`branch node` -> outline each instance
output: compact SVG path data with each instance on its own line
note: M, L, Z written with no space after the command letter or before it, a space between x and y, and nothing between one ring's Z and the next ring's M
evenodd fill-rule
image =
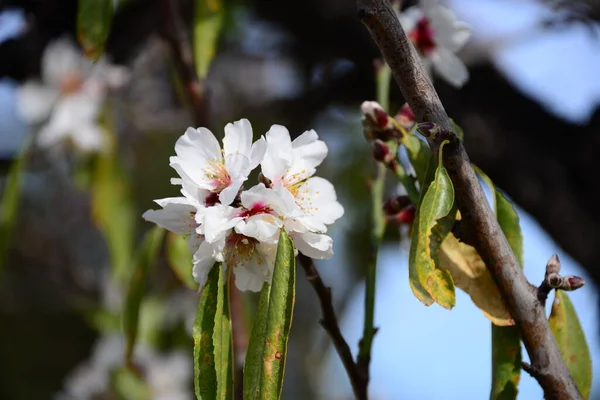
M561 264L558 256L554 254L547 263L545 276L543 281L537 289L537 297L542 304L544 305L550 292L554 289L556 290L571 291L577 290L585 285L585 281L583 278L573 275L561 276L559 273L561 269Z

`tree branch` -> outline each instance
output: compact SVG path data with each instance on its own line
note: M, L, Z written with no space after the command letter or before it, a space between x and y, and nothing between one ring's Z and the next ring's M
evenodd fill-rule
M515 321L531 360L532 370L536 371L535 377L544 390L546 399L583 399L580 394L561 356L545 315L545 309L537 297L537 289L526 280L516 258L499 226L480 185L462 143L452 131L452 125L438 96L421 64L419 57L402 28L388 0L357 0L360 19L368 29L390 67L395 79L418 121L436 124L440 129L431 129L428 141L435 154L443 140L451 141L444 147L443 162L454 184L456 200L461 213L464 226L474 235L476 247L491 272Z
M300 253L298 257L306 275L307 279L313 287L318 297L322 312L322 317L320 323L329 335L349 377L355 396L358 400L366 400L368 379L361 373L357 365L354 361L350 348L343 336L339 327L337 317L333 306L330 288L324 284L316 268L312 259Z
M188 34L188 31L182 16L181 7L179 0L162 0L163 11L167 16L168 26L163 29L163 35L170 45L175 59L177 69L187 95L193 109L193 118L196 125L200 126L205 123L207 111L207 105L204 100L205 88L204 82L200 80L196 72L192 50L192 42Z

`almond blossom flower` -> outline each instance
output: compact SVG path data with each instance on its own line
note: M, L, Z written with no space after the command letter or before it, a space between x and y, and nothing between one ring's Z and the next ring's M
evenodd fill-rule
M469 74L465 65L455 54L463 47L470 37L472 29L465 23L459 22L452 10L439 4L437 0L420 0L420 6L411 7L399 14L401 24L417 50L427 70L433 69L452 85L458 88L462 87L468 79Z
M265 141L262 137L252 144L252 128L247 118L226 125L222 150L218 141L211 131L203 127L196 129L188 128L184 135L176 142L175 149L177 156L171 157L170 164L180 175L184 181L175 181L183 184L186 180L193 186L207 193L212 193L218 195L218 200L225 205L231 204L237 195L239 190L251 171L258 166L265 153L266 147Z
M85 152L102 150L106 144L103 135L103 129L98 125L97 120L108 90L122 86L129 77L125 68L108 65L106 60L102 59L95 63L85 58L70 40L63 38L51 43L46 47L42 60L42 73L41 80L30 80L20 87L17 93L17 110L25 122L32 124L43 122L49 117L46 123L41 126L37 140L38 144L43 147L50 147L65 140L70 139L76 148Z
M324 233L327 229L326 225L334 222L343 215L344 211L337 198L333 185L325 179L312 176L327 154L328 150L326 144L318 138L317 134L314 130L306 131L292 142L288 130L280 125L273 125L266 135L267 149L261 165L263 175L274 184L281 183L293 196L297 205L304 214L298 218L309 231Z

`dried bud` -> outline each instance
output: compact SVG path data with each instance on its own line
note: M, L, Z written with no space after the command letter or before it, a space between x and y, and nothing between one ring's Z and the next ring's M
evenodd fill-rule
M414 222L416 211L416 206L414 205L410 205L408 206L398 213L397 218L398 222L405 224L411 224Z
M585 282L583 278L576 276L568 276L563 279L563 283L561 287L562 290L568 291L572 291L580 288L584 286Z
M394 215L398 213L410 204L409 196L404 195L393 197L385 202L383 206L384 212L387 215Z
M415 122L415 117L413 112L408 103L405 103L400 110L396 115L395 118L403 128L407 130L411 129Z
M272 184L271 180L268 178L264 176L262 172L260 172L258 176L259 182L263 183L267 188L270 188Z
M373 155L376 160L380 162L389 163L394 157L389 148L383 141L377 139L373 141Z
M423 122L418 125L418 130L426 137L430 137L438 133L440 129L440 126L434 123L430 122Z
M559 258L557 254L554 254L549 260L547 263L546 270L546 276L550 275L551 274L557 274L560 272L561 266Z

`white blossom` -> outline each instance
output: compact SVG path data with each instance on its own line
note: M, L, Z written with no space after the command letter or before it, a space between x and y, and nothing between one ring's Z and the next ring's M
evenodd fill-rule
M338 201L333 185L325 179L318 177L312 177L316 171L316 167L321 164L328 152L326 144L318 138L317 134L314 130L306 131L292 142L288 130L280 125L273 125L266 135L267 150L261 165L263 175L274 184L281 184L293 195L297 205L303 214L298 218L307 229L316 232L326 232L326 225L332 224L343 215L344 209Z
M43 147L50 147L69 139L76 148L84 152L103 150L106 144L102 128L97 121L108 90L122 86L128 78L128 73L125 68L110 65L104 58L94 63L84 57L70 40L63 38L48 44L42 57L41 80L30 80L23 84L17 92L17 111L24 121L31 124L43 123L38 134L38 144Z
M425 66L429 71L432 67L436 72L452 85L459 88L465 84L469 76L468 70L460 58L455 54L463 47L470 37L471 29L466 23L458 21L453 11L446 7L439 4L437 0L421 0L420 5L411 7L399 14L400 22L415 46Z

